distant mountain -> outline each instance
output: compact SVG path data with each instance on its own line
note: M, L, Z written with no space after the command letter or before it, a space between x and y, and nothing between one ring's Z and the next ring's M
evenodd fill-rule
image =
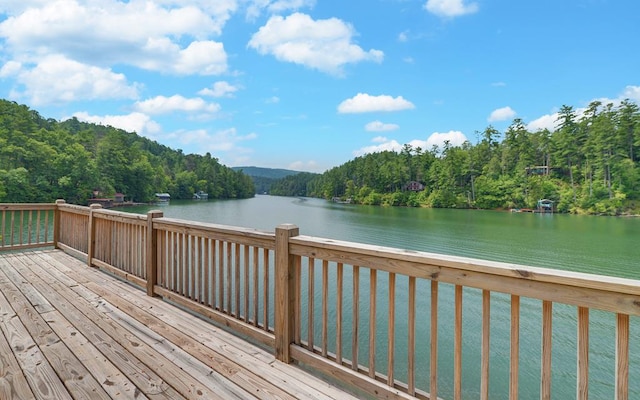
M301 171L297 171L285 169L281 169L267 168L251 166L232 167L232 169L236 171L241 171L252 179L257 193L260 194L269 193L272 183L288 176L299 174Z
M251 166L242 166L238 167L232 167L232 169L237 171L241 170L245 173L243 174L254 177L261 177L275 179L280 179L287 176L294 175L300 173L300 171L289 170L287 169L279 169L267 168Z

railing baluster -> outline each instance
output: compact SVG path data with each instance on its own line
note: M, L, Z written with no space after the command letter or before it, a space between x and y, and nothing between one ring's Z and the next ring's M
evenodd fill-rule
M301 331L302 327L301 320L301 287L302 283L301 270L301 265L302 261L301 257L296 257L294 269L294 279L295 281L293 297L294 295L294 309L293 311L295 316L294 319L294 337L293 339L296 344L301 344Z
M307 316L308 314L307 337L308 349L313 352L314 349L314 290L315 286L314 279L315 272L314 269L315 263L315 259L310 257L308 260L308 284L307 289L308 305Z
M438 298L439 286L438 281L432 280L431 283L431 299L430 322L430 380L429 393L431 399L438 399Z
M250 248L248 245L244 245L244 263L243 261L244 277L243 279L244 283L244 314L242 319L246 322L250 322L250 310L249 312L250 293Z
M415 314L416 290L416 278L412 276L409 277L408 308L408 346L407 344L408 360L407 372L408 378L407 382L408 384L408 393L414 397L416 389L415 376L415 326L416 318Z
M232 302L233 292L233 244L230 242L226 242L226 258L225 262L226 268L226 282L225 286L226 294L226 303L224 309L229 315L233 315L233 304Z
M490 330L491 311L491 292L488 290L482 290L482 338L481 361L481 390L480 392L481 400L489 400L489 371L490 361L489 363L490 355L490 336L491 328Z
M461 285L456 285L454 295L455 298L454 303L454 350L454 399L458 400L461 399L462 387L462 313L463 289Z
M552 344L552 312L553 302L544 300L542 303L542 347L541 351L542 355L541 366L541 383L540 398L543 400L551 400L551 378Z
M260 300L259 291L259 249L256 245L253 249L253 305L254 309L253 312L254 326L259 327L259 298Z
M395 386L394 366L395 356L395 289L396 273L389 273L388 282L389 289L388 291L389 295L388 304L389 309L388 324L388 341L387 346L388 346L387 369L387 384L391 387Z
M218 280L217 278L218 288L217 292L218 294L218 301L217 308L220 312L224 312L224 286L225 266L224 262L225 258L224 254L225 250L225 243L221 240L216 240L218 261L217 264Z
M512 295L511 298L511 310L510 359L510 374L509 397L512 400L517 400L518 396L519 380L518 382L519 372L519 353L520 331L520 296Z
M240 294L241 281L240 260L240 244L235 242L234 249L234 272L235 270L234 284L235 306L233 314L236 318L240 318L241 311Z
M342 365L342 323L343 315L342 317L343 305L343 264L338 262L337 267L337 279L336 283L337 287L336 321L336 362L340 365Z
M352 369L357 372L359 368L358 353L359 321L359 267L354 265L353 267L352 286L353 284L352 305L353 312L352 331Z
M321 353L323 357L327 357L328 353L328 285L329 287L328 279L328 275L329 269L327 260L323 260L322 265L322 322L321 345Z
M589 361L589 308L585 307L578 307L578 314L577 323L578 327L577 338L577 391L576 398L580 400L588 400Z
M629 356L629 332L630 328L629 323L629 315L623 314L617 314L616 321L616 354L615 381L616 387L615 400L628 400Z
M375 368L376 340L376 314L377 292L377 270L372 268L370 270L369 304L369 373L369 377L374 378L376 373Z
M269 253L267 249L263 249L263 263L264 267L263 286L264 287L263 294L263 317L264 321L263 323L265 331L269 331L269 280L270 270Z

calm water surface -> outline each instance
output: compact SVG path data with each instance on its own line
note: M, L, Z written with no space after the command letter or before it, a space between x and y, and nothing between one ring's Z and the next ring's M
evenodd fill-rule
M591 273L640 279L640 218L621 218L563 215L546 215L487 211L428 209L345 205L314 199L257 196L253 199L225 201L173 201L167 206L147 206L125 209L135 213L159 208L169 217L273 231L280 223L292 223L300 227L301 234L400 248ZM614 349L615 321L613 315L592 310L590 320L590 397L597 399L614 399ZM553 366L554 371L567 370L566 374L554 374L552 388L553 399L575 399L575 362L576 312L574 307L556 305L554 309ZM540 337L541 306L539 301L523 299L521 304L520 399L539 399ZM509 370L509 297L496 293L492 295L491 324L491 399L507 398ZM479 359L480 355L481 306L479 290L465 289L464 314L463 382L465 399L477 399L480 385ZM442 287L441 292L439 349L440 397L451 398L453 309L451 288ZM632 392L629 398L640 398L640 346L634 338L640 338L640 320L632 317L630 383ZM417 348L418 372L428 371L428 343ZM399 314L397 365L405 365L401 349L407 334L402 332L402 313ZM418 338L428 338L428 314L416 326ZM418 299L418 308L428 310L428 299ZM400 379L407 371L394 371ZM367 348L363 347L360 351L364 361ZM384 357L387 351L381 346L378 351ZM398 302L402 303L403 292L400 288ZM376 365L384 365L387 360L379 359Z

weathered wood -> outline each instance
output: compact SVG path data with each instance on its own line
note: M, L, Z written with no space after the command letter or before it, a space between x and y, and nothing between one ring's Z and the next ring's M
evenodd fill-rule
M540 398L543 400L551 400L552 360L552 321L553 315L552 311L553 303L549 301L543 301L542 306L542 345L541 354L542 358L541 363L541 381Z
M510 347L510 367L509 390L509 396L510 400L518 400L519 384L519 357L520 335L520 297L512 294L511 298Z
M92 261L94 257L96 242L96 224L94 214L96 210L102 207L100 204L91 204L90 207L89 219L88 226L89 226L88 233L88 239L87 262L88 266L93 266Z
M377 299L377 271L374 269L370 269L370 276L369 280L370 284L369 289L369 362L368 368L369 372L368 374L370 378L375 378L376 369L375 368L376 342L376 321Z
M453 399L460 400L462 395L462 328L463 310L462 306L463 300L463 287L456 284L454 292L454 375Z
M438 393L438 299L439 285L438 281L431 281L431 286L430 290L431 298L430 329L430 378L429 393L432 398L437 399Z
M273 372L273 356L252 347L242 340L218 329L202 320L180 312L172 312L170 306L158 307L159 299L142 296L133 288L103 276L93 274L88 270L83 270L82 274L93 277L87 284L119 308L112 312L125 312L150 329L175 343L182 343L181 347L203 362L222 368L231 362L236 363L237 368L246 369L262 378L250 378L250 382L257 382L263 378L286 390L297 398L326 398L326 395L319 395L320 388L310 387L307 383L291 382L291 376L309 376L299 374L298 369L292 366L284 366L288 372L278 374ZM349 395L339 391L325 383L322 392L332 393L331 398L349 398ZM247 351L257 354L262 354L265 361L263 365L246 356ZM211 355L199 342L225 357L221 360L218 355ZM56 268L63 270L68 274L77 274L77 272L65 269L65 265L55 264ZM246 372L239 371L231 379L240 379ZM181 334L186 334L190 341L178 338ZM263 389L259 392L267 391L275 389ZM139 325L138 329L147 329ZM131 324L137 324L132 319ZM234 342L231 347L229 341ZM315 378L309 380L317 382ZM248 385L246 390L251 391ZM280 396L286 398L281 392Z
M290 344L293 343L295 324L294 318L295 302L295 257L290 256L289 247L289 240L293 237L299 234L299 228L294 225L288 224L284 224L276 227L275 290L277 294L275 301L275 353L277 359L286 363L291 363Z
M487 290L483 290L482 295L482 333L481 356L481 383L480 394L481 400L489 400L489 375L490 371L489 367L490 363L490 336L491 328L490 330L491 312L491 292Z
M158 244L158 232L153 229L153 220L156 218L161 218L164 214L158 210L152 210L147 213L147 219L146 232L147 236L146 259L146 291L148 296L154 296L154 287L158 281L158 251L159 253Z
M628 400L629 372L629 333L630 329L629 322L629 315L617 314L616 321L616 362L615 375L616 385L615 400Z
M589 309L585 307L578 307L577 326L577 370L576 399L581 400L588 400L589 386Z

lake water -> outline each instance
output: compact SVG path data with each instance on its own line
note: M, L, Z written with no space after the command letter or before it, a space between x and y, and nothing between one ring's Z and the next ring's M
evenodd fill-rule
M171 201L170 205L133 207L122 210L143 213L151 209L161 209L167 217L253 228L272 231L281 223L292 223L298 226L301 234L407 249L439 253L629 278L640 279L640 218L625 218L498 212L490 211L381 207L338 204L316 199L257 196L251 199L220 201ZM592 398L605 399L614 397L613 377L615 320L613 315L592 311L590 327L590 394ZM556 305L554 309L553 368L569 372L554 375L552 393L554 399L575 398L575 351L576 313L574 307ZM521 322L521 348L520 399L539 398L540 332L540 301L523 299ZM491 392L494 399L507 398L509 347L509 302L506 296L492 296ZM464 398L478 398L480 366L473 358L479 357L481 304L476 300L479 294L465 289L464 318L464 332L478 332L477 337L470 340L465 336L463 359ZM440 335L439 368L441 372L440 397L451 398L451 381L445 374L452 370L452 334L445 331ZM640 398L640 380L633 378L640 376L640 345L633 339L640 337L640 321L632 317L630 382L631 388L630 398ZM444 303L442 326L450 325L452 304ZM418 349L418 358L428 360L427 349ZM418 326L418 338L423 329L428 337L427 326ZM400 332L396 332L398 338L406 337ZM441 295L448 296L445 289Z

